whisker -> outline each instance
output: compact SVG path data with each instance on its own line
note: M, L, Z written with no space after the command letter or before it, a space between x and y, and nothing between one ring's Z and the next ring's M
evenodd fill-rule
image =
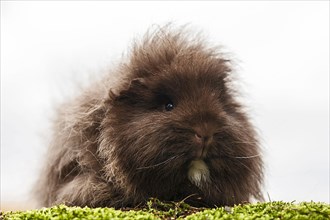
M256 144L259 142L253 141L252 142L250 141L251 142L246 141L238 141L234 142L230 142L229 144Z
M170 162L171 161L180 157L184 155L182 153L181 155L177 155L170 158L164 161L157 164L152 165L148 166L142 167L137 168L137 170L148 169L160 166L161 165L163 165Z
M260 174L255 171L249 167L245 164L240 161L237 161L244 166L246 168L256 177L260 177Z
M247 159L259 157L261 156L261 154L257 154L257 155L248 156L236 157L232 157L230 158L243 159Z

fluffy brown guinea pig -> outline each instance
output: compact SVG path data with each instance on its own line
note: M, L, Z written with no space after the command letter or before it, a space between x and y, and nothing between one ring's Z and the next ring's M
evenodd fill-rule
M37 194L41 205L46 206L63 203L68 205L98 207L133 207L143 204L151 197L169 201L184 200L191 205L208 207L230 205L248 202L252 199L262 199L261 187L263 176L263 166L258 142L255 131L241 105L238 101L231 74L230 61L216 48L208 47L199 37L193 37L188 33L165 27L147 34L140 42L133 45L129 58L101 80L91 86L75 99L62 106L55 121L53 137L44 171L39 181Z

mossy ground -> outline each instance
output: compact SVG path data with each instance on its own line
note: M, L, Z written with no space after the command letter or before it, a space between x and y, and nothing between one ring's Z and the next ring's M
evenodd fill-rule
M9 220L32 219L42 220L45 219L55 219L59 220L72 219L91 219L95 220L100 219L181 219L194 220L203 219L207 220L218 219L240 219L244 220L257 219L298 219L296 220L305 219L330 219L330 205L325 203L308 202L298 203L274 202L240 205L233 207L224 207L212 209L196 208L190 206L182 202L174 203L164 203L154 199L148 202L147 207L140 209L118 210L111 208L92 208L68 207L64 205L54 206L54 207L28 211L10 212L0 214L0 219Z

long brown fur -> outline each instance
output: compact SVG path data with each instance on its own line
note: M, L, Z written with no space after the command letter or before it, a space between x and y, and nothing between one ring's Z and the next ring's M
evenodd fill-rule
M63 203L70 205L98 207L110 206L115 207L133 207L144 203L151 197L156 197L162 200L181 200L186 198L186 202L198 206L221 206L249 202L252 198L262 199L261 188L263 176L262 161L258 142L255 131L237 98L232 80L230 63L218 49L207 47L203 41L167 27L147 34L140 43L134 44L130 58L103 79L86 90L78 97L64 105L58 113L58 117L54 125L54 133L46 164L37 187L37 195L41 205L46 206ZM188 176L192 161L203 161L209 170L209 178L197 185ZM113 75L118 76L112 80Z

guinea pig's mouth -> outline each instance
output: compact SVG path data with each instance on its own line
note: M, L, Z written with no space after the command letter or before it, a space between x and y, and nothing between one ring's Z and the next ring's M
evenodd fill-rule
M204 160L207 156L209 149L210 146L205 144L197 146L195 146L195 149L193 153L194 154L193 159L194 160Z

